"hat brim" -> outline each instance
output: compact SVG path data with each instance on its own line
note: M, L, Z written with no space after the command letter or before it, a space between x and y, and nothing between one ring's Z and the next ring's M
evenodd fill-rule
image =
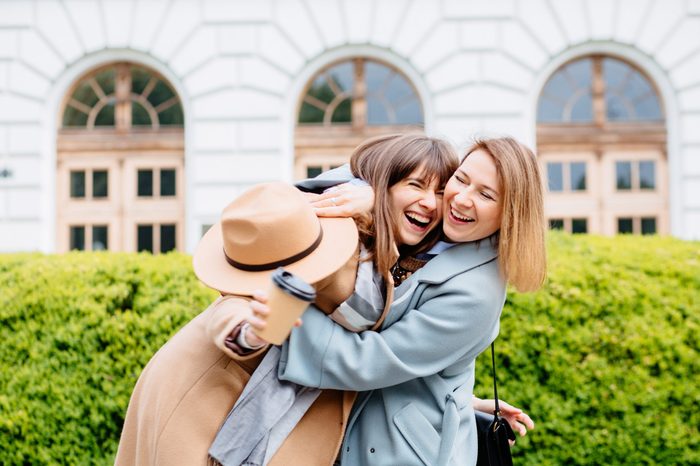
M251 272L238 269L228 263L224 254L221 223L217 222L207 231L200 241L194 253L193 264L195 274L206 285L223 293L241 295L250 295L256 290L266 290L270 285L270 277L274 269L260 272ZM359 237L357 228L352 218L319 218L323 234L320 244L312 253L302 259L283 267L288 271L298 276L307 282L312 284L330 275L343 266L353 255L357 249Z

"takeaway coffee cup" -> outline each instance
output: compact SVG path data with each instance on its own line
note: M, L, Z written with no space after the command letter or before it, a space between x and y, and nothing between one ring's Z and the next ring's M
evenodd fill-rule
M305 281L280 267L271 275L272 284L269 291L268 304L270 311L267 320L267 325L263 331L256 332L259 337L271 343L279 345L287 338L295 322L299 318L306 308L315 298L315 289Z

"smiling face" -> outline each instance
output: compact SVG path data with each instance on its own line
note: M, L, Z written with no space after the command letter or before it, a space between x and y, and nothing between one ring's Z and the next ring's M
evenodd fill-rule
M496 166L492 156L483 150L478 149L467 156L446 185L443 200L443 230L446 237L452 242L464 242L480 240L493 234L500 228L502 213L502 190Z
M422 168L418 168L407 177L389 188L389 196L391 200L391 208L396 228L397 235L396 240L398 246L414 246L421 242L426 236L437 224L441 220L442 192L436 178L427 179Z

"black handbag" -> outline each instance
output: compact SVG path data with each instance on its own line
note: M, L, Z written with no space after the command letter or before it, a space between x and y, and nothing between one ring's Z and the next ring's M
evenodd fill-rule
M494 385L494 393L495 407L493 416L479 411L475 411L478 439L478 445L477 466L512 466L512 461L509 440L515 440L515 434L507 421L500 416L500 411L498 401L497 386L495 366L495 355L494 344L492 343L491 348Z

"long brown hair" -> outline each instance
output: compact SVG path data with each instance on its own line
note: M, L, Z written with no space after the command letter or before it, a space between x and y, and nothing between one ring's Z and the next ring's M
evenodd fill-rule
M384 276L388 276L389 270L397 259L396 234L398 220L392 212L389 191L391 187L410 176L415 170L420 169L423 177L428 182L436 179L441 189L457 168L458 158L450 144L442 140L419 134L392 134L372 138L362 143L354 150L350 161L352 173L370 184L375 194L372 221L360 227L361 238L372 256L378 271ZM419 251L434 243L441 234L441 227L434 228L418 246L411 249L411 253Z
M479 149L491 155L495 163L502 191L502 215L500 228L496 237L498 242L499 265L506 279L520 291L534 291L542 285L546 277L546 255L545 236L546 230L544 214L543 186L537 159L535 155L529 148L510 137L476 140L468 150L465 158Z

